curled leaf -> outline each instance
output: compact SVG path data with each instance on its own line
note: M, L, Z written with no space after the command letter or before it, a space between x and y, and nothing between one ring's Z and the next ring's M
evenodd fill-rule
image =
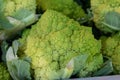
M17 55L14 55L14 52L12 47L9 47L8 51L7 49L6 57L6 61L11 61L15 59L18 59Z
M13 26L9 21L4 15L4 12L0 12L0 28L1 30L6 29L7 29L7 30L12 28Z
M63 79L69 79L72 75L74 68L74 62L72 58L70 61L63 70L63 73L61 77Z
M30 73L30 63L27 62L23 60L13 60L9 62L7 62L7 66L10 73L10 74L14 80L31 80Z
M17 55L17 52L19 47L19 43L16 39L15 41L13 41L12 45L14 53L14 55Z
M74 62L74 70L73 75L74 75L80 71L82 69L83 69L87 62L88 56L90 55L86 54L82 54L84 55L79 55L73 58Z
M13 40L12 46L8 48L6 55L6 58L8 70L10 74L14 80L31 80L30 71L30 62L28 60L30 59L26 58L26 60L24 59L22 60L21 58L21 61L17 55L19 44L17 40L15 40L14 42Z
M35 14L35 13L32 12L26 9L22 8L20 9L16 12L14 13L12 17L22 22L23 24L24 22L24 26L27 26L33 23L38 19Z
M114 30L120 30L120 14L114 11L112 11L108 12L105 16L105 22L104 20L103 24L110 28Z
M113 61L109 60L105 62L101 68L101 69L95 72L94 72L93 76L104 76L109 74L113 72L113 67L112 62Z

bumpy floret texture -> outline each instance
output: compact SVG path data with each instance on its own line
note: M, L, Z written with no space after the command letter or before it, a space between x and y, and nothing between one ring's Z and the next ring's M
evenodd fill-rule
M23 36L24 39L26 39L26 48L24 52L25 54L25 55L29 56L32 60L31 65L32 63L32 69L34 69L35 75L35 79L37 80L41 79L42 80L49 80L60 79L59 70L64 68L71 59L79 55L83 55L84 54L88 55L88 59L84 67L81 71L76 71L79 72L80 72L80 76L85 76L91 72L98 69L102 63L103 62L102 57L102 56L100 53L101 45L101 41L96 40L92 34L91 28L89 27L80 26L78 22L77 22L72 19L70 19L62 14L58 12L51 10L47 10L41 17L39 21L33 26L29 33L28 37L26 38L26 36ZM20 42L22 42L21 40Z
M120 75L120 32L116 34L115 34L110 37L106 38L108 37L103 37L101 38L102 42L102 47L103 55L107 56L108 57L112 60L114 68L114 72L118 74L119 73Z
M23 52L26 48L27 43L26 45L27 41L27 39L26 41L28 34L29 36L30 29L26 29L22 32L24 32L24 34L22 34L22 38L19 38L20 43L19 48L19 49L18 53L19 57L25 56L23 53Z
M2 63L0 61L0 80L11 80L9 73L6 68L6 66Z
M30 11L35 12L36 8L36 1L34 0L4 0L3 2L4 4L3 9L4 7L4 12L6 16L10 16L14 14L16 12L21 9L25 9Z
M94 17L94 21L96 25L96 27L100 29L100 30L106 32L104 33L109 32L114 32L114 30L109 28L102 23L103 21L104 23L105 14L110 11L114 11L120 13L120 0L91 0L91 6L93 13Z
M78 19L82 20L83 18L83 21L86 17L86 14L85 13L81 7L82 6L80 6L75 2L72 0L37 0L38 8L38 9L42 9L44 11L48 9L52 9L60 12L68 16L77 20L77 19L80 20Z

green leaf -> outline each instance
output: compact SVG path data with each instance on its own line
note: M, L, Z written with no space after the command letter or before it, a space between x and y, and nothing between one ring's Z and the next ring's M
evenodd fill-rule
M72 58L68 63L64 69L62 69L62 74L61 78L64 79L69 79L72 75L74 68L74 62Z
M9 21L4 15L5 14L1 12L0 15L0 29L11 29L13 26Z
M88 58L88 54L82 54L84 55L79 55L71 59L66 65L66 67L61 69L58 73L60 74L60 78L63 79L68 79L73 75L77 74L80 70L84 68L85 65Z
M15 59L18 59L17 55L15 55L12 47L9 47L6 54L6 61L11 61Z
M12 47L9 47L6 53L6 59L7 61L11 61L15 59L18 59L17 54L18 49L19 45L18 41L16 40L12 42Z
M13 29L17 29L18 28L19 30L19 26L21 29L21 26L25 26L25 24L19 20L12 17L10 17L8 16L7 18L12 25L14 26Z
M12 45L14 53L14 55L17 55L17 52L19 47L19 43L16 39L15 41L13 41Z
M0 33L0 40L5 40L10 39L14 37L16 35L23 29L32 24L38 20L39 15L36 15L35 13L23 8L20 9L15 12L10 16L5 17L3 14L3 12L1 12L0 17L0 29L2 29L2 31ZM3 30L4 29L6 30Z
M101 68L101 69L93 73L93 76L104 76L109 74L113 72L113 67L112 62L113 61L109 60L105 62Z
M4 28L4 27L8 29L8 30L4 30L0 32L0 40L5 40L13 38L15 38L13 37L20 33L20 31L27 27L28 26L29 26L38 20L39 15L34 15L36 14L26 9L20 9L12 15L11 16L7 16L7 18L8 22L4 23L4 20L0 20L2 24L2 27L0 28ZM12 24L12 29L10 26L10 29L7 28L11 25L9 24ZM7 25L8 24L8 26L4 26ZM1 27L1 23L0 25Z
M16 19L20 20L24 20L24 18L25 18L32 14L32 12L26 9L22 8L20 9L16 12L14 13L12 17L14 17Z
M3 41L1 45L2 57L2 61L6 62L6 53L8 49L8 43L5 41Z
M32 12L26 9L22 8L20 9L16 12L14 13L12 17L16 19L21 21L22 22L27 26L31 24L37 20L37 18L35 14L35 13Z
M13 47L9 47L6 54L6 58L8 70L10 73L10 74L14 80L31 80L30 73L30 63L29 60L31 59L26 58L26 61L25 59L21 60L23 59L20 60L18 59L17 54L18 49L19 45L18 41L17 40L13 41L12 46Z
M30 71L30 63L27 62L23 60L13 60L9 62L7 62L8 72L9 70L10 74L14 80L31 80L30 74L31 76Z
M108 12L105 16L105 22L104 20L103 24L110 28L114 30L120 30L120 14L116 12L112 11Z
M74 60L74 70L73 75L74 75L80 71L82 69L83 69L87 62L88 58L89 55L87 54L81 54L83 55L79 55L73 58Z

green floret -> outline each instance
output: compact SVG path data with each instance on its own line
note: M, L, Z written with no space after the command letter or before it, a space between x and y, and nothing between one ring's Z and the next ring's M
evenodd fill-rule
M80 26L78 22L77 22L72 19L70 19L62 14L56 11L51 10L47 10L41 17L39 21L33 26L29 33L29 35L25 38L27 36L23 36L23 38L24 39L26 39L26 43L27 44L23 44L26 46L26 48L24 51L25 55L26 55L32 59L32 63L31 64L35 74L34 76L36 80L40 80L38 79L45 80L51 80L65 78L67 77L62 77L64 76L68 76L67 78L69 78L70 77L72 72L75 74L80 74L80 77L88 75L89 73L94 71L98 69L101 65L103 62L102 56L100 53L101 45L101 41L96 40L92 34L92 31L90 27ZM85 64L81 65L84 66L80 69L78 69L79 67L77 66L82 64L80 62L76 65L74 61L74 58L78 56L85 56L86 60L85 59ZM74 67L73 70L71 69L70 64L75 66ZM64 73L63 74L61 70L63 70ZM84 60L84 58L80 59L83 60ZM25 41L23 40L23 42L24 43ZM67 68L64 67L68 66L67 67ZM79 62L79 57L78 60Z
M82 8L80 7L82 6L80 6L75 2L72 0L37 0L38 8L38 9L42 9L44 11L48 9L52 9L60 12L70 17L70 18L74 18L76 20L82 20L86 19L86 15Z
M100 29L100 30L106 32L104 33L109 32L114 32L115 30L110 28L107 26L103 24L104 20L105 20L105 16L108 12L112 11L120 13L120 0L91 0L91 7L93 12L94 20L95 23L97 28Z
M6 66L2 63L0 61L0 80L12 80L9 73L6 68Z
M17 11L21 9L25 9L35 13L36 7L36 1L34 0L3 0L1 1L2 3L0 4L5 4L3 6L4 10L3 10L6 16L10 16L17 12Z
M106 38L108 37L103 37L101 38L102 42L102 47L103 55L108 57L112 60L114 68L114 72L117 73L119 73L120 75L120 33L119 33L112 35L113 36Z
M19 49L23 49L20 51L24 51L26 48L26 46L24 44L26 44L26 40L28 35L29 35L30 29L25 29L23 32L25 33L21 36L23 37L19 39L19 42L22 43L20 46L21 48ZM23 45L24 45L24 46L23 47Z
M27 39L26 41L28 34L29 36L30 29L26 29L22 32L24 32L24 34L22 34L22 38L19 39L19 41L21 44L20 43L19 48L18 55L22 57L23 56L24 56L23 52L26 48L26 45L27 41L26 43Z

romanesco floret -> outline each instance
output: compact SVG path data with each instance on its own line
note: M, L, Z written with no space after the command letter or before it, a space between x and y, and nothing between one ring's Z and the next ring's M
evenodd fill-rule
M91 72L96 70L100 67L103 62L102 56L100 53L101 45L101 41L96 40L92 34L92 31L90 27L80 26L78 22L77 22L72 19L70 19L64 15L56 11L51 10L47 10L41 17L37 24L33 25L31 30L30 31L28 36L23 36L22 38L26 39L26 48L24 51L25 55L26 55L32 59L31 66L32 64L32 69L34 70L35 76L34 76L36 80L40 80L38 79L45 80L49 80L60 79L62 74L59 70L64 69L71 59L77 56L85 55L89 56L88 57L84 66L81 70L77 71L80 76L80 77L85 76ZM20 41L22 44L21 38ZM24 39L23 42L25 42Z
M44 11L48 9L52 9L60 12L70 17L70 18L74 18L76 20L82 20L86 19L86 15L84 11L81 7L81 6L76 3L75 1L71 0L37 0L38 8L38 9L42 9Z
M25 9L31 11L35 13L36 7L36 1L34 0L4 0L0 2L4 2L0 4L5 4L3 6L3 10L6 16L10 16L14 14L16 12L21 9Z
M26 41L28 34L29 36L30 29L26 29L22 32L24 32L24 34L22 34L22 38L19 39L20 42L22 42L19 47L19 49L18 53L19 57L20 57L24 56L23 52L26 48L26 44L27 46Z
M104 33L109 32L114 32L114 30L110 28L103 24L105 17L105 16L108 12L113 11L120 13L120 0L91 0L91 7L93 12L94 20L95 23L97 28L100 29L100 30L106 32Z
M5 65L1 62L0 63L0 80L12 80L8 71L7 70Z
M116 73L119 73L120 75L120 63L119 65L120 61L120 57L119 59L120 55L120 33L117 33L113 35L112 36L107 38L108 37L103 37L101 38L102 42L102 47L103 55L109 57L112 61L114 69L115 74Z

